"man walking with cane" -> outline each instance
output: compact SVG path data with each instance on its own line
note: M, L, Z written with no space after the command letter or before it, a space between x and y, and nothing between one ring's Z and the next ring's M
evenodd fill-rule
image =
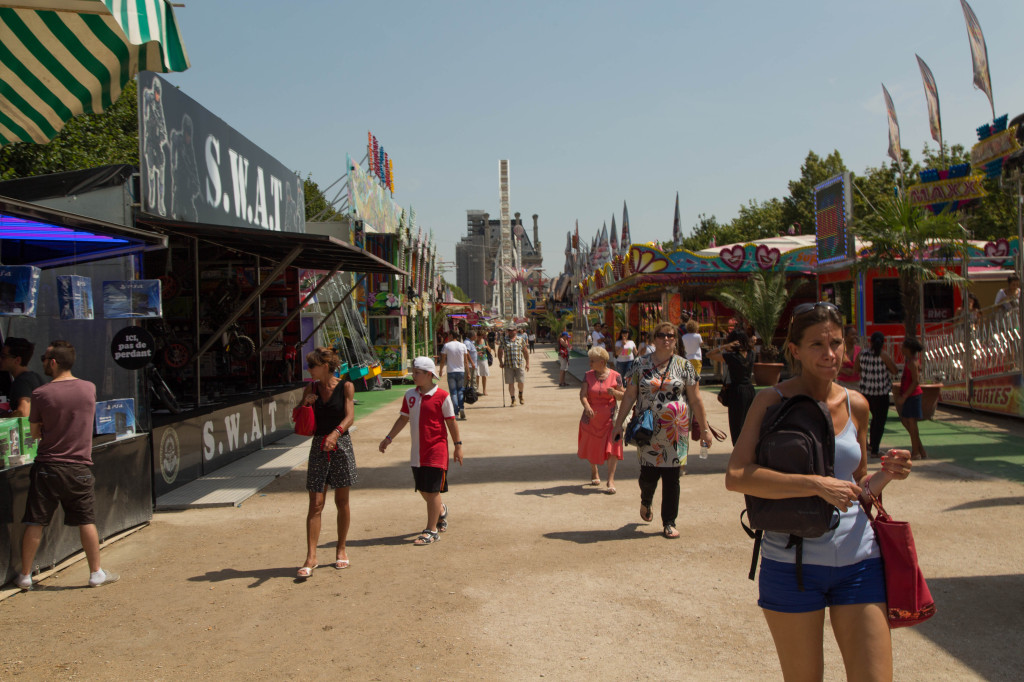
M529 355L526 341L518 335L518 330L514 326L508 330L508 334L498 348L499 364L503 371L504 381L508 386L511 402L510 406L515 407L515 389L518 384L519 405L524 404L523 394L525 379L525 372L529 372Z

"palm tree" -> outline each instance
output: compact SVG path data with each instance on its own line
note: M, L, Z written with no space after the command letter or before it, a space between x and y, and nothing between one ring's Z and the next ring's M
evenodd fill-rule
M548 309L544 313L540 320L542 324L550 329L551 337L557 339L568 324L575 318L571 312L560 317L556 311Z
M751 325L762 342L761 360L765 362L775 362L778 358L779 350L772 342L782 315L789 301L799 288L805 284L804 280L797 280L791 288L787 288L787 279L784 271L765 271L761 270L753 273L746 279L721 286L710 293L738 314L743 320Z
M961 285L967 282L966 278L952 271L951 266L961 263L966 253L966 233L953 215L945 212L935 215L913 206L901 195L886 202L877 213L853 226L852 230L857 237L870 244L867 250L854 264L853 271L858 273L871 270L881 273L894 270L898 278L903 312L906 338L916 337L920 320L921 286L924 281L941 279L951 284Z

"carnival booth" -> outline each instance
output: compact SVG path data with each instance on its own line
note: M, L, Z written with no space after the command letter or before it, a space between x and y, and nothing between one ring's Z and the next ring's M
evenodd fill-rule
M933 264L937 270L948 269L968 279L966 290L936 279L922 283L919 337L925 347L923 373L926 396L926 415L937 401L955 406L1014 416L1024 416L1023 358L1019 306L993 306L997 291L1005 285L1019 258L1020 238L987 241L963 240L963 256L953 263L936 248L926 248L917 257ZM842 174L814 187L818 260L819 299L834 302L864 338L877 331L886 335L888 352L901 364L905 314L895 271L857 271L853 264L870 251L873 245L855 240L847 227L853 210L850 174ZM986 193L983 180L1001 175L1006 166L1021 164L1024 115L1008 124L1005 115L978 129L979 142L972 150L971 163L921 171L919 181L906 190L909 204L934 213L953 211L969 213L972 205ZM977 300L977 309L967 310L965 304L970 295Z
M189 481L209 473L292 432L290 412L300 399L304 351L317 341L317 322L302 315L310 302L333 291L344 306L352 289L337 282L339 277L380 273L404 274L398 267L335 235L306 233L303 182L292 171L154 73L139 75L140 147L140 190L137 223L169 236L168 253L146 259L149 275L163 277L167 312L154 331L167 341L160 368L173 399L169 399L154 413L153 448L153 488L159 505L159 496ZM353 325L366 356L366 331ZM313 271L317 276L302 278L302 271Z
M403 380L411 377L411 357L433 353L432 324L433 281L435 273L436 248L417 225L414 208L402 209L392 198L395 186L394 163L372 133L368 133L366 170L347 156L347 214L354 226L353 243L392 265L401 275L382 272L368 275L357 287L355 296L359 313L366 321L372 349L379 361L370 373L389 379Z
M153 512L145 383L140 368L147 364L154 350L151 340L137 324L138 319L160 312L159 282L141 280L141 255L150 250L163 250L167 237L140 229L0 196L0 329L4 339L19 337L36 344L28 369L43 375L40 359L51 340L69 340L78 352L73 374L96 384L98 402L92 453L97 484L95 490L98 533L103 539L150 520ZM29 486L29 471L37 446L30 433L27 418L0 419L0 584L20 571L21 520ZM45 178L0 183L0 194L46 195L88 185L109 189L118 185L119 171L108 169L98 174L85 172L63 177L56 185ZM55 565L81 548L77 529L63 526L63 510L58 510L51 524L45 528L35 562L41 567Z
M652 245L633 244L625 257L617 256L580 284L580 296L592 307L604 306L605 320L611 330L615 320L611 307L618 305L626 306L626 323L639 334L650 331L662 320L680 325L684 312L700 321L705 346L710 346L725 335L735 323L733 313L710 295L711 290L729 281L740 280L759 270L783 271L792 279L813 278L816 264L813 237L796 235L773 238L744 244L732 244L694 252L684 249L666 252ZM799 292L790 305L796 304L814 288L808 286L808 292Z

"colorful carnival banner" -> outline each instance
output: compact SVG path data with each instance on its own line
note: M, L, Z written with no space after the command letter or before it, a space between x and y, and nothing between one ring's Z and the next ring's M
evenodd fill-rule
M734 275L765 270L776 270L794 273L814 273L817 266L814 246L808 245L784 251L766 244L731 244L715 253L695 252L683 249L668 253L652 246L633 244L627 258L603 265L581 284L582 290L596 301L606 295L645 291L664 287L668 281L684 280L690 284L714 284L724 275Z
M961 208L966 204L987 194L983 184L985 176L978 174L970 175L970 164L959 164L943 170L930 169L920 172L921 182L908 188L908 198L911 205L930 208L936 214L947 208L954 210Z
M401 221L402 208L388 196L375 177L368 174L347 155L349 194L353 215L358 219L379 232L392 234L396 232Z
M962 382L942 387L940 401L945 404L1019 417L1024 415L1024 388L1021 375L1017 373L1011 375L975 380L971 390Z

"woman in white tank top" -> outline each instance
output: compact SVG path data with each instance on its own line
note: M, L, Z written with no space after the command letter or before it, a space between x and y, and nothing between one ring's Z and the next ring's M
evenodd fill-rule
M797 305L790 326L785 350L796 375L770 391L761 391L754 400L732 454L726 476L726 486L730 490L768 499L817 495L839 509L841 516L840 526L818 539L804 539L803 589L798 589L790 550L771 533L766 533L759 582L759 602L774 639L784 679L822 679L824 668L822 637L825 607L843 656L848 679L892 679L892 651L886 612L884 576L872 530L860 508L866 488L876 495L891 481L906 479L911 467L909 450L893 450L882 460L882 469L868 476L866 446L868 403L861 394L842 389L835 381L844 354L843 325L837 308L829 302ZM831 413L836 439L835 477L783 473L756 465L755 450L766 408L796 394L806 394L825 404Z

